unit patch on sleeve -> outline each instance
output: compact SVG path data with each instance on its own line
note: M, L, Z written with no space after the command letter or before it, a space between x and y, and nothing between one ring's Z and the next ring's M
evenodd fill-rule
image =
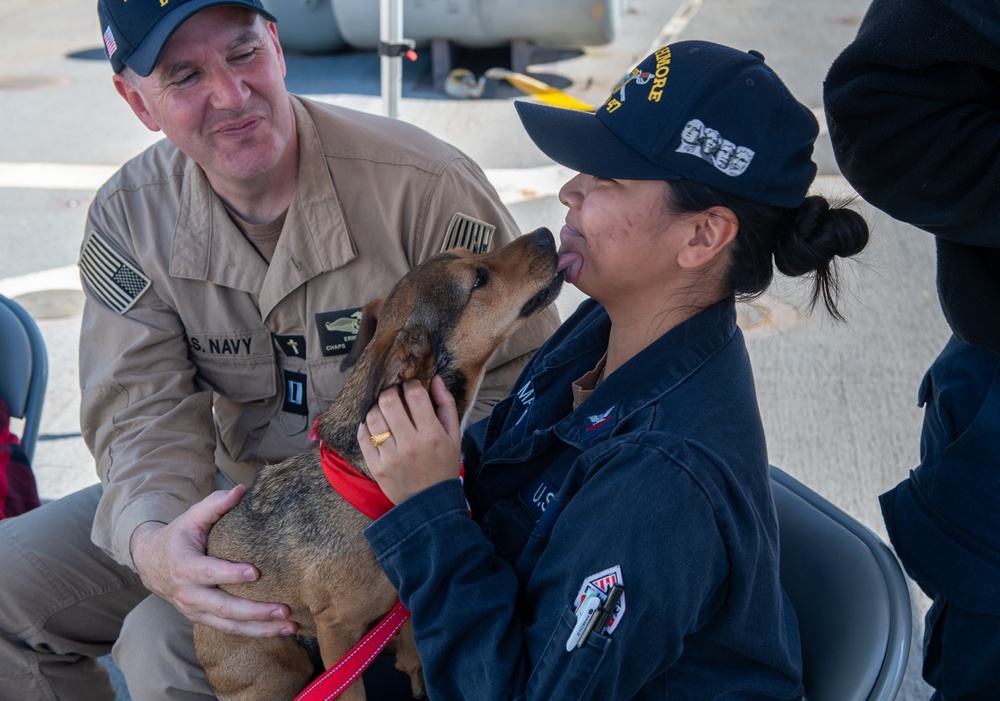
M131 308L142 294L150 287L150 280L140 271L126 261L109 246L97 233L91 233L82 251L79 264L82 275L98 297L118 314L123 314Z
M449 225L441 250L445 251L450 249L464 247L475 253L483 253L490 250L496 226L461 213L456 213Z
M573 605L577 607L583 603L589 595L596 594L604 601L613 588L624 588L620 564L609 568L585 577L579 588L577 595L574 600ZM617 598L611 615L606 622L604 627L597 631L608 634L614 632L625 612L626 607L624 594Z
M570 652L583 646L591 634L610 636L618 626L625 611L624 589L620 567L616 566L586 577L571 605L576 617L576 622L566 642L565 649Z

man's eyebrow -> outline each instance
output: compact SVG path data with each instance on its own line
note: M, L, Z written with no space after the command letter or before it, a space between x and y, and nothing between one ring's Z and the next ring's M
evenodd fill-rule
M226 48L228 52L249 45L254 45L259 46L264 44L264 35L253 26L240 33ZM196 65L193 61L181 60L170 64L163 66L159 73L162 80L168 82L181 73Z
M168 82L188 68L194 65L193 62L187 61L178 61L164 66L158 71L159 77L162 82Z
M227 48L231 50L249 44L253 44L260 45L264 43L265 39L264 34L255 25L248 28L240 34L231 42Z

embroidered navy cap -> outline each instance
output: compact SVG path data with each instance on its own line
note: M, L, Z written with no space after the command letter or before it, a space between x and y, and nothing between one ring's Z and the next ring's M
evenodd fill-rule
M519 101L514 104L526 131L538 147L554 161L578 172L605 178L641 180L668 180L687 179L758 202L785 207L800 205L818 170L811 157L819 125L811 111L796 100L757 51L745 52L705 41L683 41L662 47L642 61L623 78L603 105L594 113Z
M115 72L119 73L127 65L138 74L145 77L151 74L162 51L171 36L185 21L198 12L211 7L229 5L247 8L276 23L275 17L265 10L259 0L139 0L131 2L124 0L98 0L98 12L106 53Z

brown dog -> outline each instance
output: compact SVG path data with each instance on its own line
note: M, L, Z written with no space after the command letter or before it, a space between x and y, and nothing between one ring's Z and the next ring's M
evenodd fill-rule
M195 625L195 649L220 700L279 701L294 698L314 677L316 669L302 638L316 638L324 667L333 665L397 602L397 594L380 567L361 532L371 521L331 487L322 470L318 448L265 467L241 502L215 525L208 538L208 554L227 560L254 564L261 571L258 581L222 587L240 598L288 604L301 637L254 638L231 635L207 626ZM463 423L494 351L532 316L556 299L562 281L554 239L548 229L539 229L492 253L474 254L462 248L437 255L410 271L389 294L366 305L354 351L361 354L344 388L318 422L319 437L366 477L371 477L357 442L357 429L381 391L415 377L428 386L435 373L441 376L455 399ZM423 678L408 622L397 637L397 666L410 675L414 697L423 697ZM342 693L342 699L365 699L361 678Z

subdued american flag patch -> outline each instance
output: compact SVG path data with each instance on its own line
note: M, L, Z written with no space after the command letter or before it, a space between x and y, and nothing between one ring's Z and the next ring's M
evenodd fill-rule
M467 248L475 253L483 253L490 250L496 226L461 213L456 213L449 226L441 249L442 251L462 247Z
M99 298L120 315L125 313L150 286L150 280L136 268L128 263L119 255L96 233L92 233L84 246L80 260L80 267L83 278L87 281Z

